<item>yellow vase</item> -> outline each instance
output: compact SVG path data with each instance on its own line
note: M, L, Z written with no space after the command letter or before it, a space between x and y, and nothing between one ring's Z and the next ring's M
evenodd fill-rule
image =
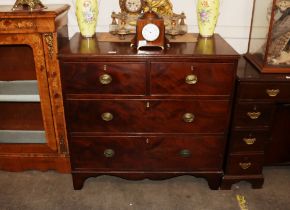
M98 4L97 0L76 0L76 12L77 20L80 32L83 37L91 37L95 34L97 21L98 15Z
M219 0L198 0L197 7L197 12L198 22L199 32L202 37L211 37L214 33L219 14Z

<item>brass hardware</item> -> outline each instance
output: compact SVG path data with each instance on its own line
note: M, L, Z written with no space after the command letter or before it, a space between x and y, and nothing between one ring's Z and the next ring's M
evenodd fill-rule
M246 170L250 168L252 164L251 162L240 162L239 165L243 170Z
M288 81L290 78L290 76L285 76L285 77Z
M14 4L12 9L13 11L17 9L19 7L21 7L23 9L26 7L24 6L28 6L28 7L31 11L34 10L46 9L47 7L42 4L40 0L16 0L15 4Z
M146 108L150 108L150 102L146 102Z
M279 94L280 90L278 89L267 89L266 92L270 97L275 97Z
M191 151L187 149L182 149L179 153L180 156L186 158L191 156Z
M189 123L193 122L195 117L194 114L190 113L185 113L182 118L183 118L183 121L187 123Z
M50 59L54 58L53 57L54 52L53 43L53 33L44 33L44 37L47 45L48 47L48 51Z
M185 82L190 85L196 84L198 80L196 75L192 74L188 75L187 75L185 79Z
M146 143L149 144L149 138L146 138Z
M243 138L243 141L248 145L252 145L256 142L256 138Z
M100 83L104 85L110 84L112 82L112 78L111 75L107 74L102 74L99 78Z
M247 112L247 115L253 120L257 119L261 116L261 112Z
M103 68L104 71L108 70L107 69L107 65L104 65Z
M114 150L112 149L105 149L104 152L104 156L107 158L112 158L115 154Z
M113 118L113 114L109 113L110 112L106 112L101 115L101 116L103 120L107 122L112 120Z
M191 67L191 71L194 71L194 66L192 65Z

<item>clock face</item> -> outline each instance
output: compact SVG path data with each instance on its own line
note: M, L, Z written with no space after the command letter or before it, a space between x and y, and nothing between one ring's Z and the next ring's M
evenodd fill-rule
M125 0L125 7L128 12L134 13L139 12L142 8L142 0Z
M159 37L160 33L160 31L157 25L150 23L146 25L145 25L142 30L142 34L143 38L147 41L154 41Z

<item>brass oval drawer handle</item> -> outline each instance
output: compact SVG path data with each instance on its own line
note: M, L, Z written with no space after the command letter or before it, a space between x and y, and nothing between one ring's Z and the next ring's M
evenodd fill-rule
M115 154L114 150L112 149L105 149L104 152L104 156L107 158L112 158Z
M256 138L243 138L243 141L248 145L252 145L256 142Z
M193 113L185 113L182 118L183 118L183 120L184 122L189 123L193 122L195 117Z
M180 156L186 158L191 156L191 154L192 154L190 150L186 149L182 149L179 153Z
M112 76L108 74L102 74L99 78L100 83L104 85L107 85L111 83L112 81Z
M280 90L278 89L267 89L266 92L268 95L269 96L271 97L275 97L279 94Z
M253 120L258 119L261 115L263 113L259 112L247 112L247 115Z
M112 120L113 120L114 117L113 114L109 112L106 112L102 114L101 117L104 121L108 122Z
M239 165L243 170L246 170L250 168L252 164L251 162L240 162Z
M192 74L188 75L187 75L185 79L185 83L186 83L190 85L196 84L198 80L196 75Z

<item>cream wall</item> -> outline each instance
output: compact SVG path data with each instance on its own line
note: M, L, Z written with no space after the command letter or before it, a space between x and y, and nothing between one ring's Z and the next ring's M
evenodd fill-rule
M220 34L224 38L240 53L246 52L247 48L249 31L249 27L251 19L252 1L254 0L220 0L220 14L216 29L216 32ZM189 32L198 32L197 24L196 11L196 7L195 7L197 0L171 0L174 8L174 12L179 13L183 11L187 15L186 22L189 27ZM99 0L99 6L100 10L97 31L108 31L108 25L110 24L111 20L110 16L112 11L119 11L119 6L118 4L119 0ZM64 3L72 5L69 14L69 35L71 36L78 31L78 28L75 16L75 0L40 0L45 4L62 4ZM1 5L8 4L13 4L16 0L1 0Z

